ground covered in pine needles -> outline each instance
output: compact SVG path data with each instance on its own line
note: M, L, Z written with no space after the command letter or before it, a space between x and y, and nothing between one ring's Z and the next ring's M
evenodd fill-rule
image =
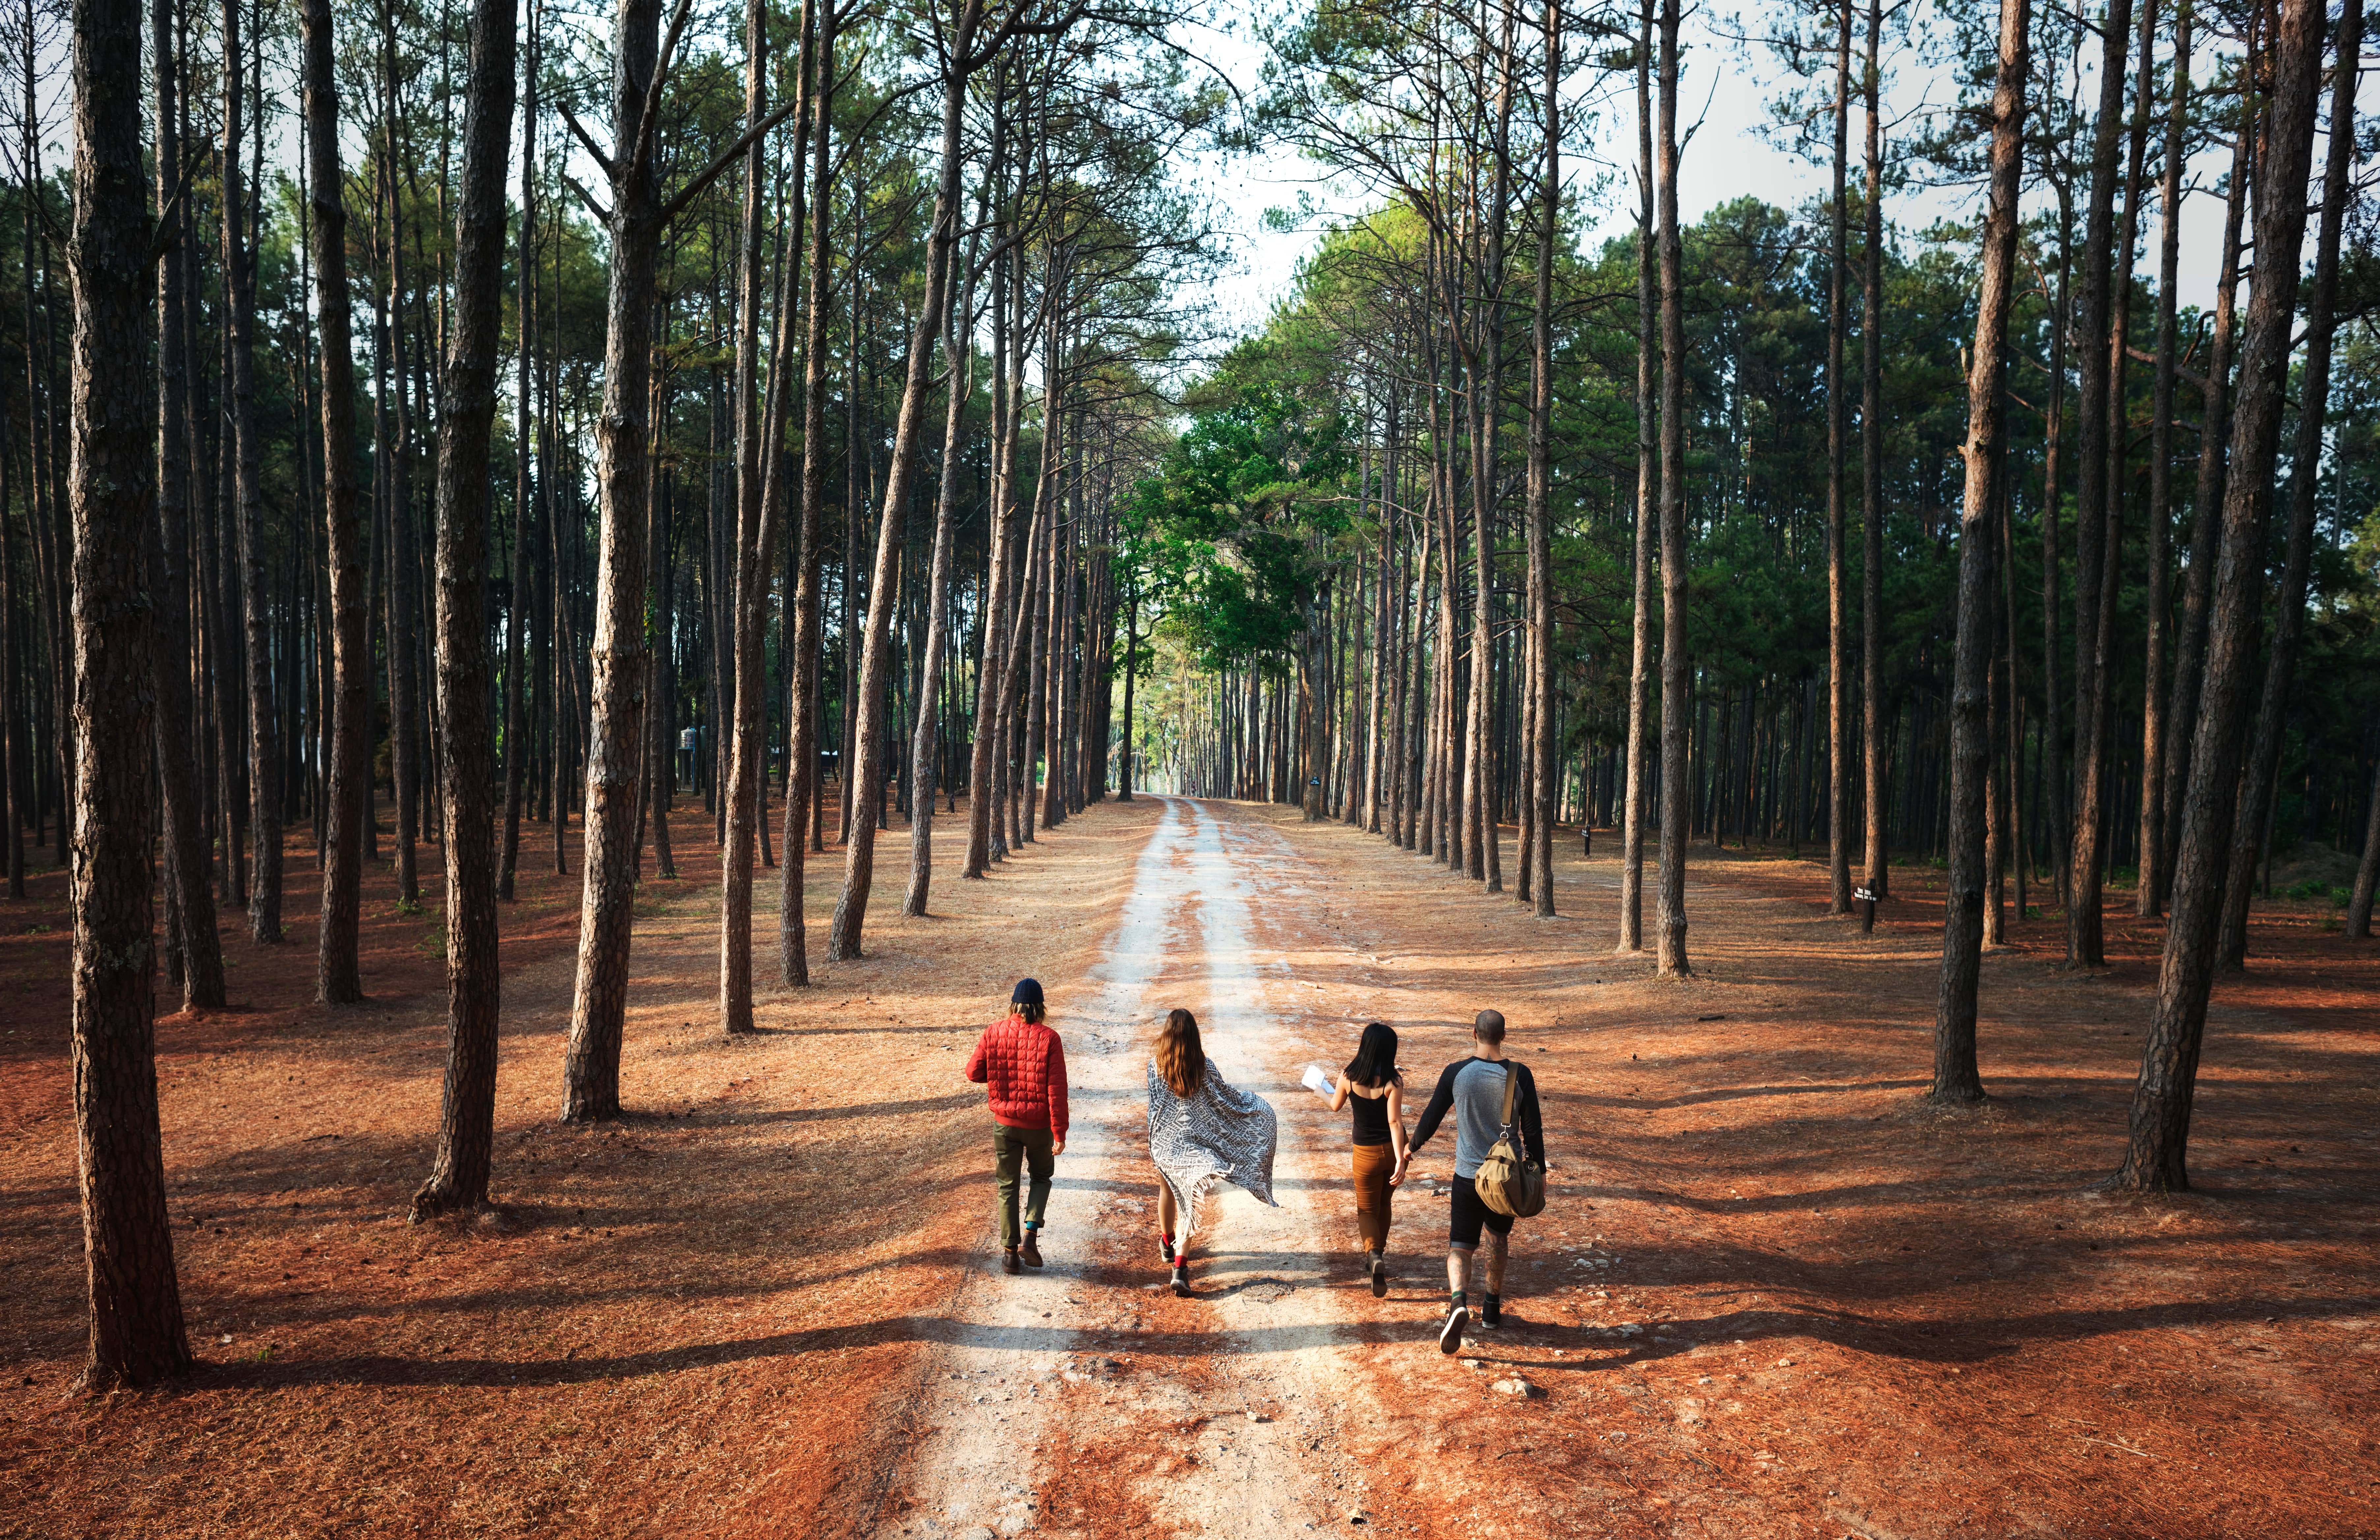
M1079 824L1008 863L991 882L957 880L965 819L941 819L932 919L900 917L910 836L900 824L880 839L867 961L814 966L813 988L760 990L758 1035L730 1043L716 1031L717 858L698 806L674 821L680 879L642 888L620 1123L582 1129L554 1123L573 969L577 883L528 879L504 916L508 963L493 1212L412 1226L403 1215L433 1146L444 1050L443 974L434 954L408 955L435 914L396 917L387 872L371 874L366 1006L332 1012L311 1006L313 897L292 892L292 944L259 950L225 926L235 1012L160 1021L164 1149L182 1287L200 1369L176 1388L91 1399L72 1393L83 1331L61 950L44 1001L30 997L35 964L9 957L7 1114L0 1147L0 1272L9 1279L0 1428L0 1535L710 1534L848 1532L883 1483L909 1386L983 1217L980 1093L962 1081L964 1054L1013 981L1019 948L1057 984L1089 965L1136 855L1145 819ZM808 869L814 957L842 875L837 850ZM773 979L777 873L759 880L759 974ZM424 850L424 900L438 894L434 851Z
M2108 970L2065 973L2060 916L2024 924L1985 964L1980 1054L1989 1101L1969 1111L1926 1105L1943 874L1903 867L1876 937L1826 915L1823 864L1697 847L1689 905L1694 980L1667 984L1612 956L1619 841L1599 834L1591 862L1564 839L1556 890L1567 918L1539 923L1370 838L1265 811L1338 885L1304 941L1315 962L1351 950L1426 1072L1459 1054L1470 1013L1499 1006L1541 1079L1555 1178L1548 1212L1516 1230L1511 1331L1475 1341L1451 1369L1419 1342L1374 1362L1382 1399L1406 1409L1361 1441L1385 1524L1446 1534L1522 1499L1516 1534L2338 1536L2380 1534L2380 945L2325 932L2325 904L2260 905L2248 971L2218 986L2193 1123L2193 1193L2140 1202L2101 1189L2119 1162L2163 928L2131 918L2130 891L2109 892ZM1422 1272L1443 1240L1443 1198L1400 1199L1396 1244ZM1518 1402L1487 1385L1517 1371L1546 1393ZM1451 1153L1433 1145L1416 1169L1442 1172Z
M1985 966L1982 1108L1926 1107L1940 874L1905 867L1875 938L1823 913L1823 867L1778 854L1695 851L1692 982L1656 983L1644 959L1611 957L1617 840L1560 846L1560 919L1546 923L1370 836L1242 804L1224 816L1269 824L1311 868L1312 912L1256 940L1258 965L1404 1032L1406 1072L1427 1085L1483 1005L1504 1010L1543 1086L1555 1178L1549 1209L1517 1231L1507 1328L1444 1359L1433 1343L1451 1137L1431 1146L1397 1205L1395 1297L1377 1302L1334 1260L1342 1337L1364 1347L1327 1450L1306 1512L1340 1533L1736 1536L2380 1535L2380 1299L2371 1267L2380 1226L2380 946L2325 933L2318 906L2260 907L2249 971L2218 988L2193 1134L2193 1194L2143 1203L2109 1196L2161 935L2111 891L2107 971L2063 973L2058 919L2025 922ZM1150 802L1093 808L978 884L954 879L962 820L940 820L933 920L898 918L907 831L883 837L868 962L820 965L812 989L763 992L760 1034L731 1044L715 1032L715 853L698 810L676 820L681 879L643 890L620 1124L556 1126L577 882L529 878L507 915L508 975L494 1212L414 1227L402 1215L431 1151L444 1039L433 915L396 916L384 868L372 876L367 1007L312 1008L310 859L292 858L292 944L264 952L226 925L236 1011L160 1022L165 1152L183 1289L201 1367L177 1388L94 1399L72 1391L83 1331L59 896L45 873L0 948L0 1274L8 1279L0 1411L0 1535L861 1534L902 1510L920 1388L960 1281L992 1263L984 1114L959 1062L1016 972L1037 972L1059 1003L1086 990L1157 812ZM1184 1447L1184 1428L1075 1418L1018 1476L1038 1485L1045 1529L1088 1536L1160 1534L1134 1482ZM1196 1360L1208 1304L1147 1295L1146 1236L1104 1232L1084 1282L1134 1290L1139 1338ZM811 865L809 912L822 921L842 871L836 851ZM774 873L761 874L761 974L771 974Z

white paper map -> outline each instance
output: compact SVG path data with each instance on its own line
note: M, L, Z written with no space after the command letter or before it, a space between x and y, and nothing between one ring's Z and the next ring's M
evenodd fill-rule
M1320 1065L1310 1063L1305 1069L1301 1083L1327 1100L1332 1094L1335 1087L1331 1077Z

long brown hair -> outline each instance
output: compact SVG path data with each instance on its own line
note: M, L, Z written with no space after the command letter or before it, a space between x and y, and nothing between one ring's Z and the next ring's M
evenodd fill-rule
M1169 1013L1155 1049L1155 1062L1160 1077L1175 1096L1186 1098L1196 1094L1203 1084L1206 1063L1196 1019L1187 1009L1175 1008Z

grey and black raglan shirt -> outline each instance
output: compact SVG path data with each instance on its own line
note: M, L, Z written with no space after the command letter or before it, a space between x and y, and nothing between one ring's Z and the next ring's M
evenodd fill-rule
M1545 1161L1540 1109L1533 1075L1526 1066L1509 1060L1494 1061L1470 1057L1445 1067L1410 1142L1416 1151L1432 1137L1450 1110L1456 1114L1456 1176L1472 1179L1500 1135L1507 1073L1519 1075L1514 1096L1513 1120L1527 1161L1542 1166Z

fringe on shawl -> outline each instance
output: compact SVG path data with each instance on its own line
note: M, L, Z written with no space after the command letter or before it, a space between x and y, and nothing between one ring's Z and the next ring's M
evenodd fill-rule
M1199 1203L1219 1185L1231 1183L1230 1174L1220 1170L1209 1170L1200 1176L1186 1196L1179 1189L1172 1176L1160 1170L1160 1176L1175 1197L1179 1231L1176 1242L1184 1246L1196 1230L1196 1215Z

